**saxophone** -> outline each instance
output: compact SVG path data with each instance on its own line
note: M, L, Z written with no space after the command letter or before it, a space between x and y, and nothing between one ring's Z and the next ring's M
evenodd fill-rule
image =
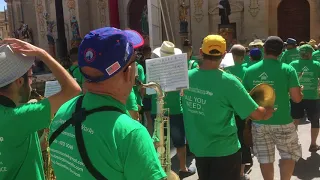
M161 88L162 87L158 84L153 82L151 82L147 84L142 84L140 81L136 80L136 83L143 88L150 88L155 90L157 95L157 115L155 120L154 127L153 139L155 143L156 148L161 165L167 175L167 180L179 180L179 178L177 174L171 170L171 166L170 145L170 128L169 109L165 108L164 107L164 99L165 95ZM166 129L166 134L165 132Z
M56 178L54 174L53 169L51 163L49 147L49 141L48 137L49 129L47 128L45 129L40 131L40 142L41 146L43 159L44 163L44 168L46 180L55 180ZM44 99L44 97L37 92L34 88L31 92L33 97L37 98L36 99L36 101L40 101ZM42 143L43 141L45 145L44 145L45 147L44 148ZM34 102L33 100L32 102Z

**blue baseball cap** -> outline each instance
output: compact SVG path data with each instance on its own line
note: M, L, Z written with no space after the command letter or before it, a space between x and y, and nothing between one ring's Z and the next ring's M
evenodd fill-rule
M262 54L261 50L258 48L254 48L250 50L250 56L256 57L257 56L261 56Z
M297 41L296 40L292 38L288 38L286 42L286 44L296 45L297 43Z
M94 30L85 36L79 47L78 57L79 56L78 62L80 69L81 72L88 81L93 82L98 82L106 80L110 78L116 74L124 68L129 62L131 58L134 53L134 49L140 47L144 45L144 40L141 35L137 32L133 30L121 30L116 28L110 27L105 27L98 29ZM95 78L91 77L81 71L82 67L90 67L98 70L103 73L103 77Z

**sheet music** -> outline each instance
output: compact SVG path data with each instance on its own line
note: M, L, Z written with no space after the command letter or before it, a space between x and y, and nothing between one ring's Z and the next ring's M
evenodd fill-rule
M158 83L162 87L163 91L167 92L174 91L178 91L182 89L188 89L189 87L188 69L187 60L187 53L183 54L171 56L146 60L146 77L147 83L150 82L154 82ZM153 94L156 92L152 89L147 88L147 94Z
M235 65L232 53L227 53L223 59L220 65L221 68L230 67L228 66L233 66Z
M46 98L56 94L61 91L61 87L58 81L46 81L45 88L44 97Z

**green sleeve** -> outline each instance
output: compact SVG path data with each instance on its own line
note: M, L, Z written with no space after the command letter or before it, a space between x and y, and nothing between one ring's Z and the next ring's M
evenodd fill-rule
M289 88L300 87L300 85L296 71L292 66L289 66L289 77L288 75L289 79Z
M194 62L191 69L198 68L199 64L198 66L198 62Z
M243 119L245 119L250 116L251 113L255 111L258 107L258 104L251 98L249 94L244 87L239 81L234 78L232 78L228 84L228 88L225 89L229 91L228 94L229 95L226 95L227 98L234 110L236 114L237 114Z
M157 153L156 153L154 145L150 136L146 129L143 127L134 130L127 135L123 141L123 144L119 148L121 154L120 157L124 165L124 175L127 180L135 180L139 179L144 180L160 180L165 178L166 174L161 166Z
M128 98L126 103L126 107L128 111L138 111L137 99L135 93L133 89L132 90Z
M0 132L5 138L12 139L14 143L14 141L22 141L32 133L49 127L51 120L51 107L50 103L48 99L45 99L37 103L30 103L19 106L15 108L11 109L4 114L3 118L0 122Z

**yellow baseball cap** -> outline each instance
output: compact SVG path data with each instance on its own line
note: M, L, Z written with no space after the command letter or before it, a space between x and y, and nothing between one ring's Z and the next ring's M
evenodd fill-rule
M202 52L205 54L213 56L219 56L223 55L226 51L226 41L222 36L218 35L209 35L203 39L202 48ZM210 52L213 50L217 50L219 53Z

